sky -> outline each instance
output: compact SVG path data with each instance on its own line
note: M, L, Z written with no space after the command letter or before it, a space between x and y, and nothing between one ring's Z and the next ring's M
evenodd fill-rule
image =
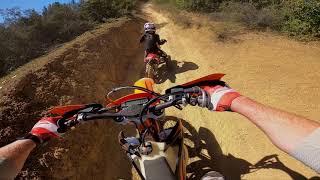
M44 6L46 6L54 2L59 2L64 3L72 1L70 0L0 0L0 9L4 9L9 8L18 7L23 10L28 9L34 9L39 12L41 12ZM0 15L0 22L3 22L3 19Z

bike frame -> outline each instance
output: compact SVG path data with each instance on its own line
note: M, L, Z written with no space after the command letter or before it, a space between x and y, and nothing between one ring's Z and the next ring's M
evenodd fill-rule
M205 86L226 85L223 81L219 81L225 74L213 74L169 89L168 88L163 96L153 91L153 80L148 78L142 79L135 83L136 86L129 86L117 88L110 92L115 92L122 89L136 89L134 94L130 94L122 97L116 100L111 100L111 102L104 107L99 104L75 105L57 107L50 110L50 113L59 115L62 117L58 122L58 132L63 132L79 123L79 122L110 117L114 118L115 122L122 123L134 123L140 136L136 148L142 148L155 147L149 151L140 151L143 153L138 155L137 151L129 151L133 149L125 149L127 155L142 179L148 178L148 167L148 162L156 160L154 157L158 157L166 160L164 166L171 169L175 179L183 180L186 179L186 167L188 159L188 153L184 145L183 126L180 119L173 128L163 129L159 123L159 119L164 116L164 109L173 106L179 109L183 109L180 104L198 105L202 107L210 107L206 104L208 97L201 87ZM127 142L122 132L119 135L119 142L122 146ZM110 93L106 96L109 98ZM157 172L156 168L154 171Z

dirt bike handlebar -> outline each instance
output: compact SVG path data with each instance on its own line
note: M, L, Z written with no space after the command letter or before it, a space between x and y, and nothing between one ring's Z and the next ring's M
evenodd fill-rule
M169 107L176 106L176 107L182 104L185 105L189 104L193 106L198 105L201 107L208 107L207 98L207 94L199 87L186 88L188 89L180 88L176 88L169 90L172 92L156 97L160 99L163 97L167 97L169 100L163 103L152 106L148 105L145 107L143 107L140 105L134 105L129 108L122 110L118 112L106 112L106 110L94 112L80 112L76 114L75 119L71 120L65 119L61 119L58 124L61 131L65 131L69 128L74 126L79 123L85 121L101 119L109 118L113 118L115 122L120 122L117 117L135 117L137 118L147 112L156 113L160 111ZM200 96L193 97L192 94L200 94ZM144 112L145 108L148 111Z
M153 108L154 111L158 111L172 106L183 104L183 101L181 100L174 100L176 101L172 101L164 103L158 105Z
M81 113L77 114L76 118L72 120L62 119L61 118L58 122L58 131L59 133L63 133L67 131L70 128L80 123L81 122L85 122L85 121L102 119L109 118L121 117L125 116L115 113L106 113L108 112L102 113L93 113L87 112L89 113Z

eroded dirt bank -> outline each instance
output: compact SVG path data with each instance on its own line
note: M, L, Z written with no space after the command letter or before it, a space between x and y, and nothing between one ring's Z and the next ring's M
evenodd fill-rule
M16 72L2 80L1 85L0 113L1 141L1 146L11 142L17 137L29 131L32 126L47 108L58 105L97 102L102 104L107 90L118 85L130 84L139 78L143 65L142 61L143 51L139 46L138 41L141 34L141 28L144 22L140 19L123 18L109 24L105 24L95 30L88 32L44 57L38 59L21 68ZM117 142L117 136L121 127L109 122L94 122L80 126L71 133L67 134L65 139L58 141L57 140L36 149L28 159L21 177L29 178L54 179L115 179L120 178L131 179L131 168Z

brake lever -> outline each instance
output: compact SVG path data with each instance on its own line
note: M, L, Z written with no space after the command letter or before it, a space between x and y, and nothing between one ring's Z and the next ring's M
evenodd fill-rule
M91 104L87 104L82 107L83 108L76 109L66 112L61 116L66 119L67 119L72 117L82 111L84 112L85 111L92 112L97 111L103 108L104 107L100 104L93 103Z
M121 123L123 122L126 117L135 117L139 116L141 109L141 107L137 106L130 106L132 107L126 109L122 109L121 111L114 113L108 113L108 109L109 111L111 109L101 108L94 108L90 109L88 108L80 110L75 115L71 116L70 112L67 117L62 117L57 123L58 127L57 131L60 133L64 133L79 123L87 121L91 119L98 119L106 117L113 117L116 122Z
M197 105L201 107L208 107L208 95L206 91L201 88L197 86L194 86L194 87L183 89L185 88L180 88L172 89L173 92L183 92L184 94L181 99L184 106L188 105L188 104L192 106L196 106ZM191 95L193 94L198 94L195 96ZM183 109L181 107L177 109Z
M174 105L174 107L180 110L182 110L184 109L180 106L182 105L177 104L179 105Z
M77 123L73 121L75 120L68 120L70 121L66 120L68 119L62 118L61 119L57 121L58 128L57 131L59 133L64 133L68 131L68 129L69 129L77 124Z

